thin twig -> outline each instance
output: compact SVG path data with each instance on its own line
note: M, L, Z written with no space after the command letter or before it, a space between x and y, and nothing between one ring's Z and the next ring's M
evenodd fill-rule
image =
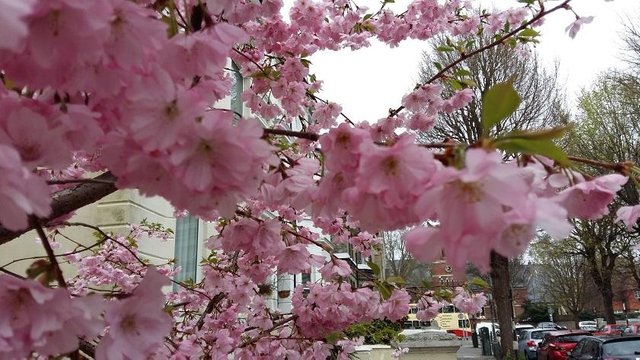
M584 158L579 157L575 156L568 156L568 159L575 162L578 162L594 166L611 170L622 173L626 173L632 164L632 163L628 162L624 162L612 163Z
M423 84L429 84L440 78L451 69L467 59L501 44L505 41L539 20L543 17L558 10L566 7L571 0L565 0L560 4L550 9L545 11L542 5L540 11L533 18L489 44L468 53L462 53L460 57L456 60L444 67ZM389 111L389 117L395 116L406 107L402 105L399 107Z
M264 131L265 134L280 135L290 136L294 137L301 138L313 141L317 141L319 139L319 135L315 133L295 131L289 130L277 129L273 129L265 128Z
M55 276L59 286L66 288L67 286L66 282L64 278L56 256L49 242L48 238L43 229L38 218L34 216L30 217L30 221L37 232L44 247L50 262L53 267L53 271L55 272Z
M242 343L239 347L242 348L250 345L254 343L268 335L274 330L283 325L296 320L298 316L297 315L293 315L285 319L275 322L272 327L266 330L265 330L257 336L249 340Z
M0 267L0 272L2 272L8 275L15 277L19 279L23 279L26 278L18 274L4 268L5 267Z
M206 315L210 314L214 309L218 303L224 299L226 295L224 293L220 293L218 294L212 298L210 300L200 317L196 324L196 328L200 331L204 324Z
M62 180L47 180L47 184L50 185L66 184L77 183L90 183L105 184L109 184L113 185L115 183L115 179L113 180L90 179L89 179L66 179Z
M48 225L49 222L89 204L91 204L112 193L117 190L115 184L111 182L116 180L115 176L109 172L106 172L93 179L98 180L108 180L110 183L82 183L76 186L55 192L52 196L51 206L52 210L48 217L39 219L41 224ZM0 245L8 242L33 229L31 223L26 229L15 231L0 227Z

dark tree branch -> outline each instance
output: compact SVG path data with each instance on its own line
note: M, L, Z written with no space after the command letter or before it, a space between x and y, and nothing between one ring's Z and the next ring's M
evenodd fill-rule
M37 217L31 217L30 222L31 226L35 228L37 232L44 247L54 272L55 272L55 276L59 286L66 288L67 286L66 282L63 275L55 254L52 248L41 224Z
M115 185L116 177L110 172L106 172L93 179L98 181L96 182L83 183L77 186L59 191L52 195L52 210L50 216L39 220L40 224L46 225L53 220L97 201L117 190ZM35 228L34 224L30 224L28 228L18 231L12 231L0 226L0 245L4 244Z

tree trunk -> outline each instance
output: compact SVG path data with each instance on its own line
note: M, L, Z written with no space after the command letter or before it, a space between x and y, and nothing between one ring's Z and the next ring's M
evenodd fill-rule
M611 276L607 276L604 269L602 274L597 267L592 263L590 270L593 279L595 284L603 298L603 303L605 315L605 319L608 324L615 324L615 319L613 307L613 293L611 281Z
M491 256L491 268L492 294L496 307L498 322L500 329L501 349L502 354L501 358L511 358L513 355L512 343L514 339L512 326L513 316L513 311L510 287L509 264L508 258L500 255L492 251Z
M613 293L612 289L611 282L602 284L605 286L601 290L603 297L603 301L605 313L605 317L607 324L615 324L616 322L614 314L613 303Z

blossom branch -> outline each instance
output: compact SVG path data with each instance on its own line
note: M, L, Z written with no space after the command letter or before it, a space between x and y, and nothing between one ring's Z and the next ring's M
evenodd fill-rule
M268 335L279 327L297 319L298 315L293 315L285 319L283 319L274 323L272 327L268 329L263 331L262 333L255 337L249 340L242 343L239 347L242 348L250 345L258 341Z
M49 242L49 240L43 229L39 220L37 217L31 217L30 220L31 226L33 226L36 230L44 247L50 262L53 267L54 273L59 286L66 288L67 286L66 282L64 278L56 256Z
M429 84L442 77L450 70L454 67L468 59L478 54L497 46L539 20L545 16L561 9L564 9L571 0L565 0L560 4L548 10L544 10L544 4L540 2L540 11L533 17L518 27L492 42L486 45L468 53L461 53L460 57L456 60L443 67L440 71L427 80L424 84ZM395 109L391 109L389 112L389 116L391 117L395 116L405 108L402 104L401 106Z
M612 163L584 158L573 156L568 156L568 159L572 161L581 163L593 166L607 169L624 174L624 175L628 175L630 169L633 165L633 163L628 161L615 163Z
M116 177L110 172L106 172L94 178L100 182L83 183L75 187L61 190L52 195L52 201L51 205L52 209L51 214L46 218L39 219L40 223L45 225L55 219L99 200L117 190L115 185ZM17 231L13 231L0 226L0 246L35 228L31 224L25 229Z
M71 255L77 254L82 252L91 250L93 248L102 244L107 238L104 237L100 240L93 244L89 246L85 246L76 242L58 231L56 232L68 240L77 244L76 250L60 254L54 255L57 257L65 257ZM49 256L29 256L31 257L26 257L15 259L1 266L0 269L11 265L18 262L29 260L34 260L46 258Z
M315 133L295 131L290 130L278 129L273 129L265 128L264 131L265 134L280 135L290 136L294 137L301 138L313 141L317 141L319 139L319 135Z
M201 330L204 324L206 316L212 312L218 304L221 301L225 298L225 294L224 293L220 293L211 298L210 300L207 305L207 306L201 315L196 324L196 329Z
M113 184L115 183L115 179L111 180L104 180L95 178L93 179L74 179L52 180L47 180L47 184L52 185L66 184L77 183L87 183L108 184Z

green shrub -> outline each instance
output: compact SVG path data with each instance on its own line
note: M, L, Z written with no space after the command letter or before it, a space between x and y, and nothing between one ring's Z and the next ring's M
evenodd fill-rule
M364 337L364 344L379 344L392 345L401 342L405 337L401 334L402 328L401 323L395 322L386 319L384 320L375 320L371 322L353 324L346 329L345 334L350 338Z

